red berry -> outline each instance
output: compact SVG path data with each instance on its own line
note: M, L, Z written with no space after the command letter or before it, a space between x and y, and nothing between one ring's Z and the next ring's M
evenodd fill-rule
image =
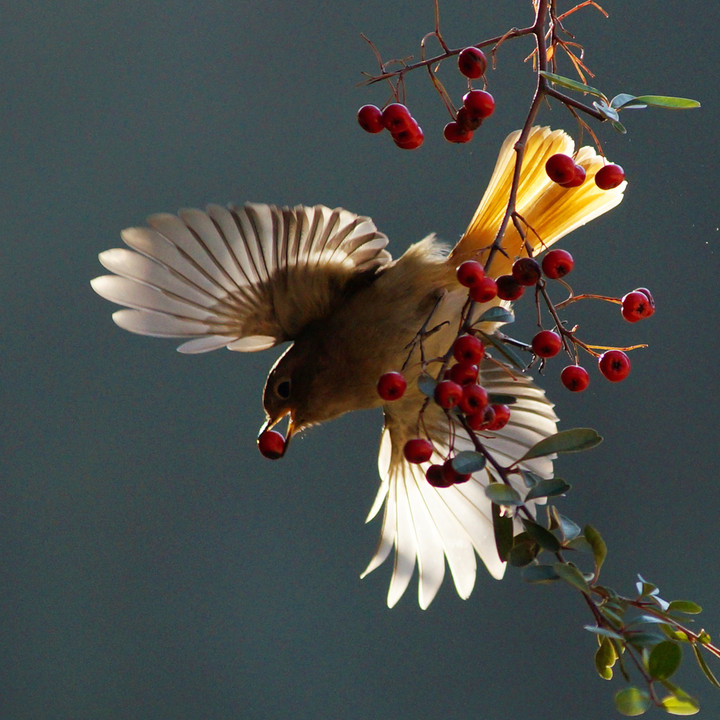
M646 294L638 290L628 293L622 297L621 311L623 318L629 322L636 322L653 314L654 310Z
M446 477L443 471L444 465L434 464L427 468L425 476L430 485L441 488L448 487L454 482L452 477Z
M456 276L461 285L468 287L472 287L478 285L485 276L484 268L482 264L473 260L468 260L460 264L456 270Z
M469 428L474 431L484 430L487 429L490 423L494 422L495 416L495 412L490 404L481 407L474 413L466 415L466 421Z
M649 304L648 306L650 311L647 317L655 313L655 302L653 297L650 291L646 288L640 287L642 288L636 288L634 292L641 292L647 297Z
M457 383L450 380L443 380L436 385L434 393L434 398L438 405L444 409L450 409L459 403L463 395L463 387Z
M548 176L555 183L562 184L570 182L574 180L576 176L576 164L573 158L563 153L558 153L551 156L546 162L545 169Z
M477 413L487 406L489 402L488 393L482 386L473 383L462 386L462 396L458 405L462 412L467 415L473 415Z
M458 362L473 364L477 364L482 360L485 351L483 343L473 335L465 334L457 338L453 345L453 355Z
M539 264L535 259L528 257L523 257L515 261L512 267L512 276L518 283L524 286L531 286L537 283L541 276L541 268Z
M382 111L375 105L368 104L361 107L358 111L357 116L358 122L363 129L370 133L379 133L385 128L382 119Z
M393 140L398 147L402 149L416 149L422 145L424 138L424 134L421 128L416 123L413 128L411 128L392 133Z
M447 485L448 486L455 484L458 484L466 482L471 479L471 474L463 474L456 471L452 464L452 459L447 459L442 466L442 474Z
M460 52L458 58L458 68L463 75L471 79L476 79L483 76L487 67L487 60L482 50L474 47L467 47Z
M467 110L471 118L476 118L481 121L493 114L495 107L495 100L491 94L483 90L471 90L463 96L463 105Z
M492 431L499 430L506 426L510 418L510 408L504 404L494 404L490 406L494 414L493 420L489 422L486 429Z
M558 279L563 277L573 269L574 263L572 255L567 251L560 249L552 249L544 257L542 261L542 269L547 278Z
M628 357L624 352L617 350L609 350L601 355L598 362L600 371L606 378L612 382L617 382L623 380L630 373L630 361Z
M542 358L549 358L558 354L562 346L562 341L559 335L552 331L546 330L542 330L535 335L530 343L534 354Z
M266 430L258 436L257 442L260 453L265 457L269 459L277 459L283 456L286 444L285 437L279 432L272 430Z
M377 385L377 390L379 395L383 400L390 401L399 399L404 393L407 386L406 380L402 374L398 372L393 371L383 374L379 379Z
M461 144L468 142L472 139L473 135L472 131L463 129L457 121L451 121L444 126L443 135L448 142Z
M496 279L497 289L497 295L500 299L510 301L518 299L524 292L524 286L517 282L512 275L502 275Z
M498 295L498 287L496 281L489 277L484 277L479 283L471 287L469 293L472 300L483 303L488 302Z
M569 390L573 392L580 392L585 390L589 383L589 375L585 369L578 365L571 365L565 367L561 372L560 379L564 386Z
M583 184L586 178L586 172L584 168L578 164L575 164L574 169L574 175L572 179L566 182L560 183L561 186L565 188L570 188L577 187Z
M603 190L608 190L619 186L625 180L625 173L622 167L616 164L608 164L601 168L595 175L595 182L598 187Z
M385 128L394 134L399 133L404 130L411 130L418 125L412 117L405 105L398 103L391 103L385 107L382 113L382 122Z
M473 383L477 380L478 372L478 366L475 364L468 364L463 362L459 362L450 367L446 372L445 378L453 381L462 386L469 383Z
M432 455L434 449L432 444L428 439L416 438L407 441L404 446L403 451L405 459L411 463L418 464L423 463L428 461Z
M483 119L470 113L466 107L463 106L459 108L456 117L456 122L460 130L467 132L473 132L480 127L482 120Z

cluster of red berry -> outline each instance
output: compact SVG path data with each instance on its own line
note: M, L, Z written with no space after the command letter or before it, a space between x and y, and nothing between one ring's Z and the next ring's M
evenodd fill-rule
M510 407L501 403L492 403L488 391L478 383L478 366L485 354L485 348L481 340L471 334L464 334L455 339L452 349L453 364L444 371L443 379L434 387L433 401L446 412L455 408L462 414L467 425L473 431L498 431L506 425L510 417ZM448 458L443 464L430 464L425 474L429 483L437 487L445 487L469 480L470 475L459 473L452 464L452 458ZM378 381L377 390L381 398L387 401L396 400L403 396L407 383L401 373L393 371L383 374ZM429 462L434 452L433 444L428 439L414 438L405 443L404 456L408 462L418 464Z
M390 132L396 145L403 149L416 149L422 144L424 137L423 131L404 104L397 102L387 105L383 110L372 104L361 106L356 117L361 127L369 133L378 133L386 129ZM455 143L465 143L472 139L473 133L495 110L495 102L493 96L484 90L471 89L463 97L463 104L455 114L455 118L444 127L443 134L446 140ZM480 49L473 47L467 47L458 54L458 67L461 73L470 80L483 77L487 67L486 57Z
M382 110L373 104L365 105L358 110L358 122L363 129L370 133L378 133L386 129L390 132L395 144L402 149L416 149L422 144L424 137L423 132L416 120L412 117L407 107L400 103L391 103Z
M558 153L551 156L546 162L545 169L548 176L552 181L566 188L578 187L584 183L586 178L586 171L580 164L576 163L572 157L563 153ZM623 168L616 164L607 164L597 172L594 179L597 186L604 191L618 187L625 180L625 174Z
M517 296L521 295L526 286L536 285L541 279L542 275L551 279L560 279L573 269L574 262L572 256L566 250L554 249L545 254L541 265L533 258L528 257L517 259L513 265L511 277L521 289ZM629 322L636 322L653 314L655 310L655 303L650 291L645 288L638 288L622 297L620 301L622 317ZM610 349L598 357L598 367L603 376L614 383L623 380L630 373L630 359L621 349ZM530 347L534 355L544 360L553 357L559 353L563 346L563 339L560 333L552 330L541 330L531 340ZM582 366L574 364L564 368L561 373L561 380L565 387L574 392L584 391L589 383L589 375ZM572 342L576 342L572 333L562 333Z

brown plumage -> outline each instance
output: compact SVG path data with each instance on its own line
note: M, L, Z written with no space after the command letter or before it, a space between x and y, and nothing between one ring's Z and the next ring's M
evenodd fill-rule
M487 469L475 474L470 482L439 490L426 483L423 466L407 464L401 452L406 440L419 434L418 415L424 399L415 382L421 370L418 331L425 325L442 329L423 338L422 350L426 359L445 354L455 336L466 293L454 277L457 264L471 257L484 262L507 204L514 165L516 132L505 140L488 188L465 234L449 253L430 235L393 261L385 249L387 239L368 218L319 206L288 208L251 204L238 208L209 207L205 212L194 210L150 217L149 227L124 230L123 239L133 250L117 249L101 253L100 262L114 274L93 279L92 286L102 296L128 308L112 315L117 325L139 334L184 338L180 352L203 352L222 347L246 351L261 350L285 341L293 342L270 371L262 399L270 427L289 415L288 435L353 410L383 405L385 421L379 460L382 485L368 519L385 507L380 545L365 573L372 571L396 548L388 601L392 606L405 591L417 562L419 574L419 604L426 608L440 587L447 561L459 595L467 598L475 583L477 553L495 578L505 570L494 549L490 505L483 490L490 478ZM591 180L604 161L590 148L580 148L575 159L586 168L587 180L580 188L564 189L548 180L543 167L548 157L557 152L573 154L573 142L564 132L534 127L528 141L516 208L531 230L526 235L535 255L572 230L620 203L625 184L611 191L600 191ZM525 375L487 359L480 366L480 381L489 392L516 396L508 425L484 441L501 462L512 463L537 441L555 432L557 419L544 393ZM435 443L434 463L446 456L452 438L446 414L431 404L423 416L423 426ZM501 243L507 255L496 253L487 271L495 277L508 272L515 257L527 254L517 230L510 224ZM375 388L380 374L402 368L409 385L402 399L384 405ZM542 477L552 474L552 461L541 457L523 465ZM455 428L452 441L454 451L470 446L470 440Z

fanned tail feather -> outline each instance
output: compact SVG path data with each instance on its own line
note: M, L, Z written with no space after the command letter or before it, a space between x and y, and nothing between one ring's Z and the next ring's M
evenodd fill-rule
M557 153L573 155L574 143L571 137L561 129L553 131L546 127L533 127L527 140L515 207L527 234L524 241L511 221L506 229L501 245L505 253L495 252L489 272L493 277L509 273L513 262L518 256L527 255L526 241L531 247L535 256L575 229L607 212L621 202L626 182L611 190L601 190L595 185L594 176L606 162L589 146L581 147L574 160L586 170L586 179L580 187L564 188L550 180L545 171L546 159ZM451 253L450 262L457 264L469 257L485 263L508 204L516 157L514 147L520 136L520 130L508 135L502 146L487 189L465 233Z

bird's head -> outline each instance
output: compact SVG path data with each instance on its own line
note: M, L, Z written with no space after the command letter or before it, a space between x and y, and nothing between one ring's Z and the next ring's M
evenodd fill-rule
M289 418L283 453L292 436L307 428L330 420L350 411L380 405L382 401L376 392L377 377L371 373L369 379L354 371L351 363L336 357L335 349L315 342L306 343L299 339L277 361L268 375L263 394L263 405L267 418L260 431L260 435L282 421L285 417Z

